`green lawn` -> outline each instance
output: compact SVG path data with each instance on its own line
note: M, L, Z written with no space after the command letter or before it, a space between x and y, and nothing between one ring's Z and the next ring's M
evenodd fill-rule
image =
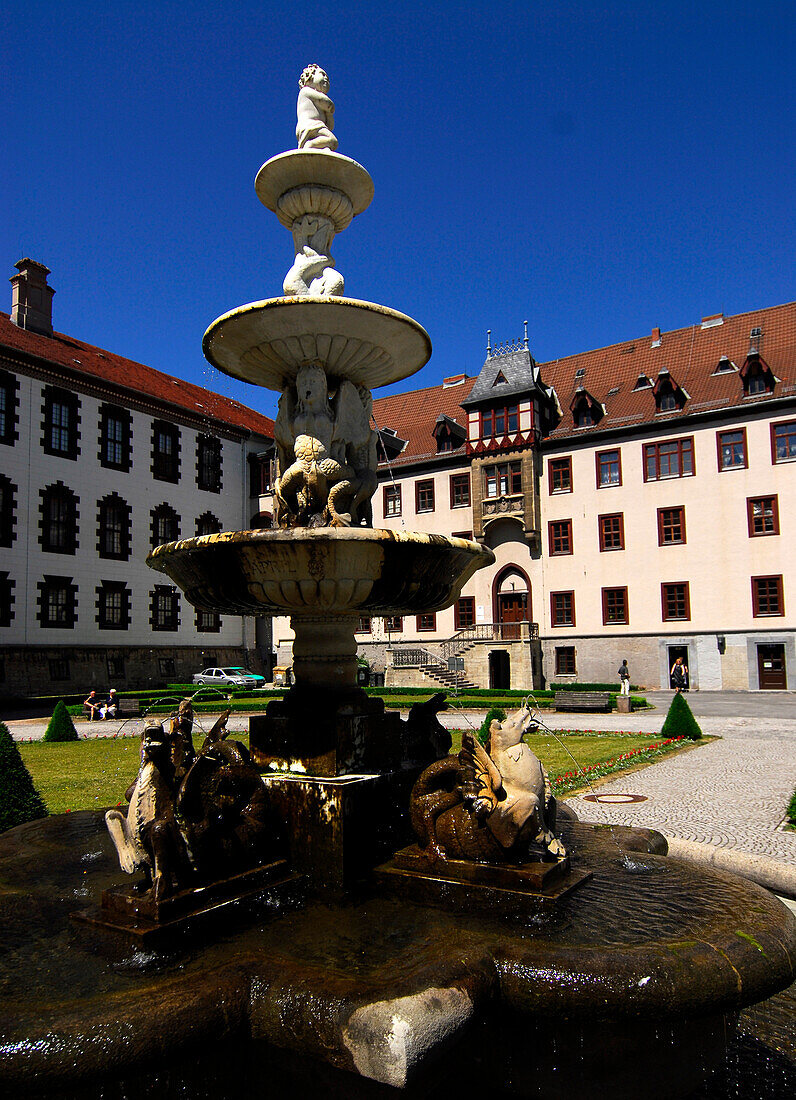
M50 813L107 807L124 801L124 792L137 774L139 755L139 738L101 738L69 743L24 743L19 746L23 758ZM625 734L572 732L560 735L562 743L544 732L527 737L528 743L547 769L557 793L566 793L587 783L585 776L566 776L589 766L599 767L607 762L660 741L654 734ZM681 742L649 754L640 754L610 767L611 773L659 758L667 752L682 750ZM453 753L461 747L461 731L453 733ZM236 739L247 741L247 736L236 735ZM560 775L562 783L555 782Z

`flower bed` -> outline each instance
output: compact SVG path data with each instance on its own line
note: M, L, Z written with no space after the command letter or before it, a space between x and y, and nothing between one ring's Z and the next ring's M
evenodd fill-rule
M567 772L550 779L553 792L556 796L568 793L596 779L605 777L624 770L635 764L654 762L655 756L662 756L685 740L682 735L674 738L664 739L608 759L608 760L591 764L574 771Z

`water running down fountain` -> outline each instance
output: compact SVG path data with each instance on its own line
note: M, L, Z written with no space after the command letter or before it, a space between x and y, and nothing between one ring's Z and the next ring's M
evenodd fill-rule
M721 1059L733 1013L793 981L796 922L775 897L743 880L666 859L664 838L647 830L616 829L616 840L641 858L622 859L611 836L551 804L521 736L529 719L520 711L494 732L488 754L470 742L461 758L444 756L450 743L435 718L440 699L415 707L406 723L354 688L354 630L359 614L409 614L448 607L491 552L467 540L369 528L376 467L375 439L369 423L370 387L405 378L426 363L431 345L420 325L391 309L347 298L329 252L332 240L371 201L372 185L365 169L337 152L326 74L312 65L302 75L297 132L299 148L267 161L257 176L257 194L293 233L296 256L285 280L285 296L234 309L213 324L205 336L206 355L221 370L279 390L277 530L221 533L158 547L149 558L199 607L224 613L291 614L297 683L285 699L251 720L251 754L265 775L255 791L246 754L217 728L195 754L186 707L171 730L184 766L171 841L205 839L216 876L240 839L238 825L214 834L219 776L246 786L245 840L265 845L247 905L215 895L200 915L216 919L215 933L204 932L190 911L143 951L141 934L167 930L156 912L128 913L127 934L111 933L108 916L78 929L69 921L75 910L118 894L118 862L101 814L74 814L25 825L0 838L0 932L7 954L0 968L0 1080L41 1094L77 1084L105 1097L145 1094L167 1061L183 1059L176 1078L184 1095L199 1094L187 1063L199 1048L218 1048L225 1067L209 1097L262 1095L273 1082L274 1051L293 1052L280 1061L278 1089L303 1087L303 1094L380 1096L376 1082L426 1094L429 1072L459 1086L524 1097L685 1098ZM232 1040L242 1040L254 1064L247 1090L227 1086L235 1077ZM193 905L211 881L184 891L165 881L163 902ZM285 828L286 846L267 836L266 817ZM155 732L143 746L149 761L164 749ZM409 795L419 846L409 845Z

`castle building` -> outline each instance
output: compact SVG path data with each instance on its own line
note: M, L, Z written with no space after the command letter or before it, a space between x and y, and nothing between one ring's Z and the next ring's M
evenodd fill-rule
M417 684L461 683L518 688L573 682L616 682L620 662L627 658L633 682L652 688L668 687L674 659L683 657L692 689L779 689L796 687L796 313L796 302L728 317L717 314L683 330L652 334L546 363L535 363L526 340L489 350L478 377L459 374L439 386L377 399L373 404L381 449L380 484L374 502L374 525L473 537L492 548L497 563L471 578L454 608L434 614L360 622L359 648L374 668L385 667L388 683Z
M256 669L270 666L270 623L195 611L163 576L144 563L151 546L176 539L258 524L260 488L269 464L263 457L272 445L273 421L239 403L53 330L48 268L27 258L15 265L11 314L0 313L0 695L150 686L187 679L206 666L246 664Z

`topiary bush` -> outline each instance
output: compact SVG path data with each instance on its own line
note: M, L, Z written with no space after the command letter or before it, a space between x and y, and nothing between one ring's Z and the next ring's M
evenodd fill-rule
M661 731L661 737L670 738L681 736L694 740L700 740L703 734L687 702L682 694L676 693L673 698L666 718Z
M489 738L491 722L495 720L502 723L506 718L506 712L500 708L494 707L489 709L481 726L477 732L477 738L481 744L486 744Z
M0 723L0 833L25 822L48 816L48 812L44 803L34 786L32 779L23 761L18 748L5 724Z
M79 737L71 717L63 700L59 700L56 704L51 718L43 738L44 742L59 742L78 741Z

